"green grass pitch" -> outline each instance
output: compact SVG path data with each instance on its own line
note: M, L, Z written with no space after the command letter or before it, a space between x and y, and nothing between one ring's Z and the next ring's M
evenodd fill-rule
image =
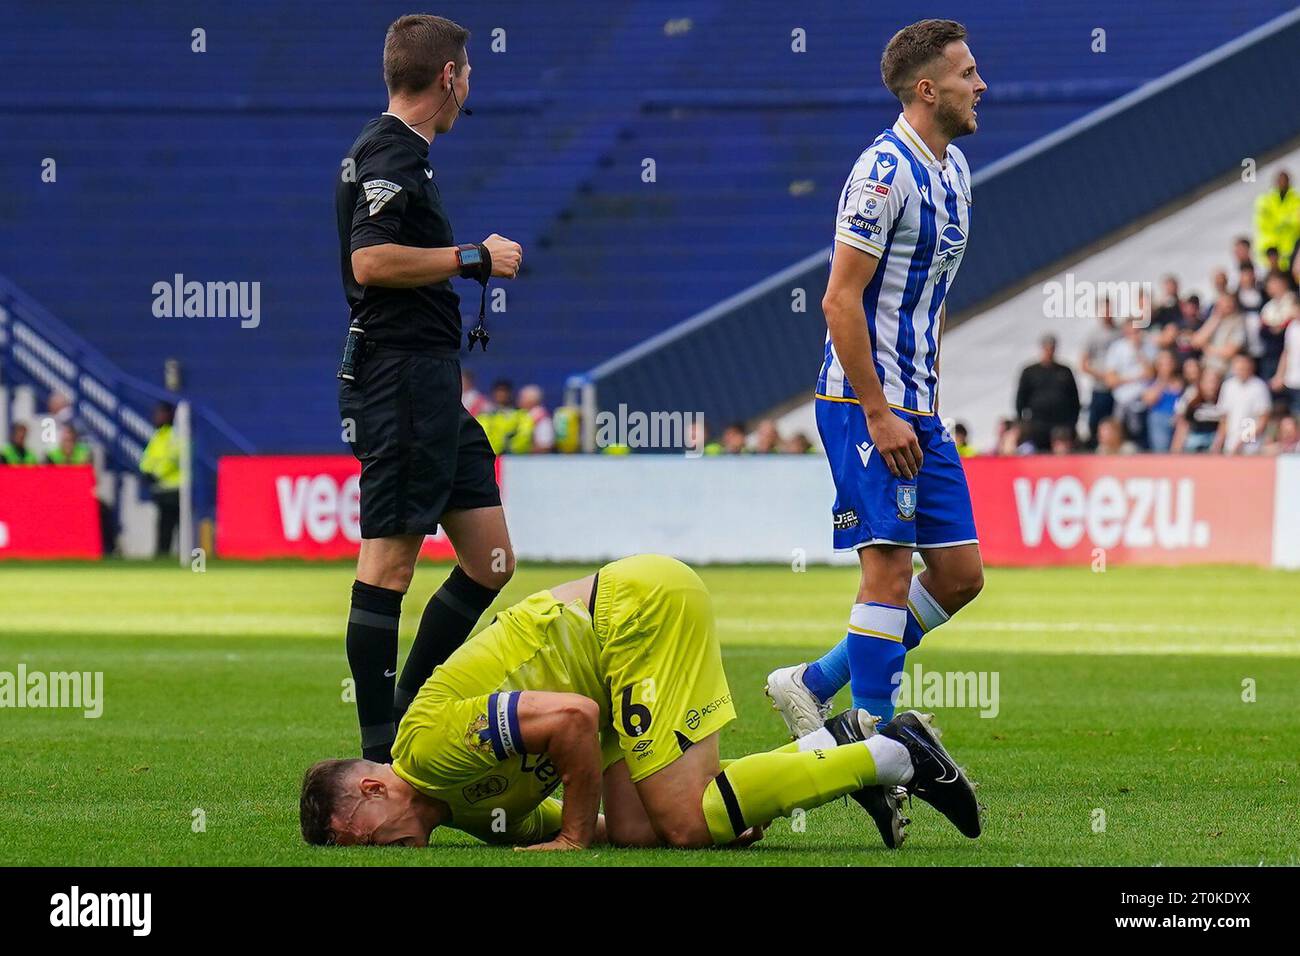
M316 758L353 753L356 731L353 705L341 699L347 669L341 636L353 569L346 565L211 563L203 574L156 565L12 565L0 568L0 671L103 671L105 710L97 720L66 710L0 709L0 865L814 865L819 866L1297 864L1300 860L1300 623L1296 616L1300 574L1238 568L989 570L984 595L908 658L929 670L997 672L1000 712L988 719L972 708L937 708L946 743L976 781L987 810L984 836L969 842L918 801L905 848L887 852L857 806L842 800L808 813L801 831L781 819L753 849L700 852L609 850L538 856L489 847L446 830L429 850L308 848L297 833L296 800L301 771ZM761 693L765 674L776 665L808 659L839 637L856 581L855 569L703 568L711 589L739 718L723 734L724 757L782 744L782 727ZM587 572L587 567L521 567L501 603ZM422 566L404 606L403 649L445 567Z

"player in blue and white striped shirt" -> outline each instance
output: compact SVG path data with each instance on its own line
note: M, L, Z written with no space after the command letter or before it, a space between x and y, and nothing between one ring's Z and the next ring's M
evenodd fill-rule
M767 691L796 737L822 726L834 694L848 682L855 706L889 721L906 651L976 596L982 586L982 568L968 489L956 447L938 419L939 360L945 298L961 263L970 229L971 197L969 166L951 140L977 130L975 107L986 88L965 40L966 28L950 20L924 20L905 28L891 39L881 60L882 79L903 104L902 114L860 155L841 194L828 288L822 304L829 329L816 397L817 422L837 490L833 514L835 548L859 554L862 576L844 640L819 661L778 670L769 675ZM887 845L897 847L904 838L897 794L876 787L854 795L873 816ZM912 576L913 550L921 550L927 569Z

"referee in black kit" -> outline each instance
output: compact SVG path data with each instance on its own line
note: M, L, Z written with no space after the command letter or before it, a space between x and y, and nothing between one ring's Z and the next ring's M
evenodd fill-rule
M521 246L495 233L477 245L456 245L428 157L432 140L452 129L469 94L468 31L448 19L427 15L402 16L387 29L383 61L389 109L367 123L348 153L336 192L343 281L352 322L340 375L339 410L354 454L362 464L360 484L361 544L346 637L348 660L354 680L364 758L387 763L397 721L433 669L461 643L513 573L514 559L494 470L495 457L483 429L461 405L459 352L461 343L460 301L449 280L456 275L486 284L489 277L515 278L521 263ZM401 676L396 682L399 614L425 536L442 524L454 548L459 562L427 605Z

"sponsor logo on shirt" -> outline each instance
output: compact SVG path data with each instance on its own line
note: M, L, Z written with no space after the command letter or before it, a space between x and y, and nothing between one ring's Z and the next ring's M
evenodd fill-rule
M370 216L375 215L403 188L399 185L386 180L374 180L363 182L362 186L369 204Z

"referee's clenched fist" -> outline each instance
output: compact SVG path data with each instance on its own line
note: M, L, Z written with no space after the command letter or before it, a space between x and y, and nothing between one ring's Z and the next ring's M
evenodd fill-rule
M349 342L340 376L339 403L345 434L362 466L360 482L361 545L347 631L347 653L355 684L363 757L387 763L399 717L435 667L459 646L514 571L514 559L495 476L494 455L483 429L461 405L459 353L462 335L459 300L450 279L516 278L523 260L520 244L496 233L477 244L456 244L428 154L435 136L451 131L469 95L468 31L441 16L414 15L401 17L388 30L384 48L384 74L389 96L388 110L367 123L348 154L335 194L343 281L350 310ZM399 612L424 538L442 525L453 545L459 562L426 607L400 679L396 680Z
M518 243L494 233L482 242L491 255L492 269L491 275L506 278L515 278L522 263L522 248Z

